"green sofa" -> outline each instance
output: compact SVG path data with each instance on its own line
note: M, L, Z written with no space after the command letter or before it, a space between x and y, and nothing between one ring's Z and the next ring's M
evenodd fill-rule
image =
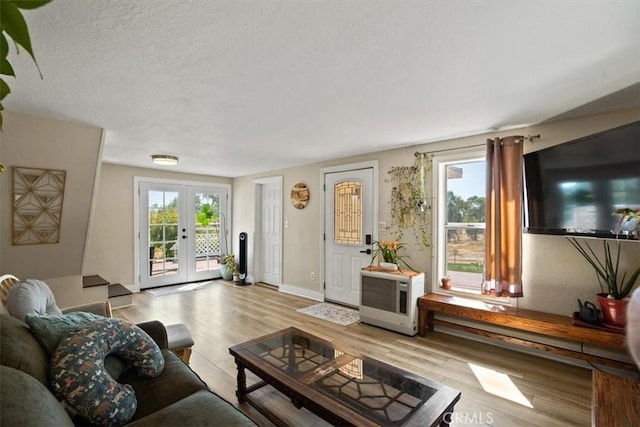
M171 425L192 426L254 426L254 422L229 403L208 389L207 385L178 357L167 349L166 331L161 322L153 321L138 325L153 338L159 346L165 359L164 371L157 378L141 378L132 370L127 370L117 378L117 382L130 384L136 392L137 410L127 426L167 426ZM49 389L49 356L32 334L26 324L10 316L0 314L0 426L73 426L74 422Z

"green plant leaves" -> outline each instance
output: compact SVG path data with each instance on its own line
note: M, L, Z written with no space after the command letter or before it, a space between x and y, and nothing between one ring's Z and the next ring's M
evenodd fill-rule
M4 34L0 34L0 74L5 75L15 76L14 70L10 64L7 59L9 48L8 42Z
M31 56L35 60L31 44L28 28L25 20L17 5L12 1L2 1L0 4L0 22L3 32L6 32L13 40L17 44L21 45Z
M42 79L42 74L37 63L33 50L27 25L19 8L30 9L34 9L42 6L50 2L43 0L31 2L25 1L4 0L0 2L0 27L2 31L11 37L16 45L22 46L29 54L32 58ZM27 7L20 7L19 5L27 4Z
M196 216L196 221L203 226L208 226L210 222L214 215L214 212L211 205L207 203L202 206Z
M603 241L604 256L604 260L600 260L589 244L585 242L586 249L574 238L568 238L569 241L593 268L595 272L603 292L608 293L618 300L625 298L631 291L635 287L635 283L640 275L640 267L637 267L626 282L626 271L621 278L619 276L619 267L621 247L619 241L617 251L614 258L608 242Z
M0 59L0 74L4 75L15 76L15 73L12 67L6 58L2 58L4 59Z
M234 254L227 254L222 257L222 264L226 265L228 269L233 275L238 274L238 266Z
M631 275L628 281L625 282L624 279L625 277L623 275L621 293L623 295L628 295L634 287L635 284L637 280L640 275L640 267L638 267Z
M20 9L28 10L31 9L35 9L45 5L46 4L51 2L53 0L13 0L13 3Z
M42 79L43 77L34 55L28 28L27 24L20 10L21 9L29 10L38 8L44 6L52 0L0 0L0 74L4 75L15 76L15 72L8 59L9 45L5 34L11 38L15 43L16 47L21 46L27 51L33 60ZM10 92L9 86L4 80L0 79L0 100L4 99ZM2 109L0 107L0 131L2 128Z
M426 198L425 183L426 175L431 174L432 166L431 161L423 156L417 156L413 166L392 166L388 172L389 180L392 184L392 189L389 203L391 212L392 227L397 227L397 232L393 233L397 239L401 239L406 229L412 229L417 247L420 252L431 245L429 238L429 226L431 222L431 212L428 206L429 204Z
M375 240L372 245L376 248L373 252L371 261L370 266L374 263L378 255L382 254L383 260L390 263L397 264L400 268L400 264L404 264L409 270L416 271L407 263L405 258L409 258L408 256L404 257L399 255L398 251L405 246L404 245L396 241L389 242L385 240L380 242Z
M4 80L5 79L0 79L0 100L2 100L10 93L10 89L8 85Z

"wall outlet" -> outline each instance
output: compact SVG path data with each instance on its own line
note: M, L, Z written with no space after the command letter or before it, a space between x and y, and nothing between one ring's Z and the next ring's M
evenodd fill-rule
M310 274L311 280L315 280L315 272L311 272L311 276Z
M384 221L379 221L379 230L381 231L385 231L387 228L387 223Z

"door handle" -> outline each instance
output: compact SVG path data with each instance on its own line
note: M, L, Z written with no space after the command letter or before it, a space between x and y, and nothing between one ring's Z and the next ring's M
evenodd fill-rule
M360 253L362 253L371 254L372 252L372 251L369 247L368 249L360 251Z

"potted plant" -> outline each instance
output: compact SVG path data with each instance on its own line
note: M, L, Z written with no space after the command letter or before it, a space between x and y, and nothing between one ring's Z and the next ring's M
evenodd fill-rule
M616 226L615 232L616 236L623 234L628 236L638 238L638 231L640 231L640 209L621 208L613 211L612 216L620 215L620 219Z
M452 286L450 277L448 276L444 276L441 280L442 288L445 289L451 289Z
M617 327L624 327L626 324L626 306L628 302L628 296L635 287L637 279L640 275L640 266L635 269L627 278L627 272L619 272L620 253L621 249L620 242L617 242L618 247L614 257L608 241L603 241L604 259L599 258L589 244L585 242L583 247L575 238L568 238L570 242L593 268L596 274L602 292L598 294L598 300L601 306L603 316L605 324Z
M388 172L392 188L389 202L391 214L392 226L397 227L397 239L402 238L406 230L411 229L414 235L416 245L420 251L430 246L429 235L429 227L431 219L431 212L427 198L425 186L425 182L431 171L431 164L422 153L416 153L416 160L414 166L393 166Z
M220 268L220 272L222 276L223 280L231 281L232 279L235 280L234 276L239 276L238 266L235 260L235 254L227 254L222 257L222 263Z
M380 242L376 241L373 243L376 248L373 253L370 265L372 265L376 259L377 256L381 254L384 262L379 263L382 269L389 270L395 270L399 268L401 263L405 265L410 270L414 271L412 267L399 255L398 251L404 247L404 245L396 240L389 242L385 239Z

